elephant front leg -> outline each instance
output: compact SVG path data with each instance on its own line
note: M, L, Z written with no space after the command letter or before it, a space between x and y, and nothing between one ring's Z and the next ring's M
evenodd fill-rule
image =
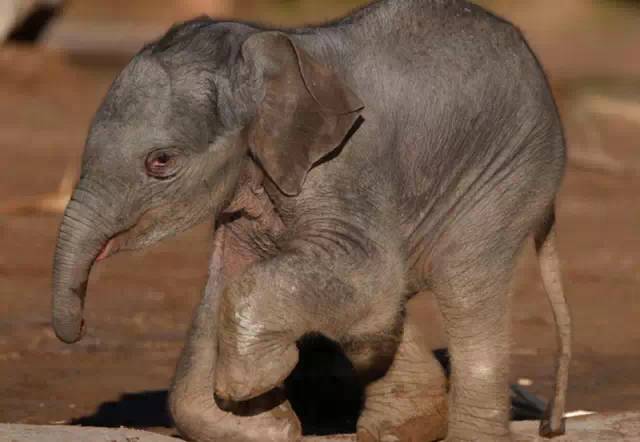
M359 261L355 261L350 257L325 259L309 254L288 253L255 264L225 289L220 312L220 357L217 368L216 393L221 397L236 400L245 400L259 395L282 383L295 367L298 360L297 340L308 334L320 334L340 344L366 336L371 336L394 327L400 315L403 293L403 277L399 265L375 258L380 255L370 253Z
M224 226L217 230L209 271L209 278L204 295L196 311L187 342L180 357L170 394L169 403L170 411L176 426L182 435L191 440L202 442L226 441L231 442L285 442L301 440L301 429L298 419L288 403L276 390L253 400L242 403L227 403L223 410L214 397L214 387L218 354L217 344L218 332L217 314L224 283L223 279L224 263Z
M442 439L447 433L447 397L446 378L443 368L434 356L417 326L416 319L409 315L405 320L401 340L388 370L384 376L367 385L365 405L357 425L358 442L391 441L422 441L427 442ZM349 355L356 361L362 356L357 353Z

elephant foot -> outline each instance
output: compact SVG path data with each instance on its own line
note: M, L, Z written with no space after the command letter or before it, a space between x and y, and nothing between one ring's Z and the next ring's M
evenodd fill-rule
M250 401L228 404L221 401L224 408L232 410L232 413L227 413L218 423L219 428L224 428L233 431L223 435L219 440L238 442L297 442L302 440L302 429L299 421L289 402L284 402L277 406L261 412L260 397ZM269 405L265 403L265 407Z
M270 393L245 402L232 402L218 399L213 407L203 407L191 401L179 400L179 402L174 400L171 409L175 425L182 434L190 439L205 442L297 442L302 440L302 429L299 421L289 402L284 401L274 405L275 396L281 395Z
M441 439L447 434L447 402L446 379L443 369L430 350L425 345L414 325L407 319L402 339L393 362L385 376L367 386L365 406L357 425L358 442L432 441Z
M404 396L404 392L397 392L391 393L392 398L367 400L367 404L357 426L357 442L394 442L403 441L410 442L415 441L425 442L439 440L446 436L447 426L447 406L446 395L437 397L429 396L427 391L417 389L416 394L422 392L421 397L411 398Z

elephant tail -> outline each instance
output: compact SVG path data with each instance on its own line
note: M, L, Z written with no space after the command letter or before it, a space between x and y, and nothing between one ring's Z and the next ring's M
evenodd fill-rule
M548 405L540 425L540 435L547 437L564 434L564 418L568 380L568 374L571 356L571 319L567 301L562 287L560 267L555 242L555 209L552 204L551 209L535 235L535 245L543 283L553 313L558 345L558 350L554 396Z

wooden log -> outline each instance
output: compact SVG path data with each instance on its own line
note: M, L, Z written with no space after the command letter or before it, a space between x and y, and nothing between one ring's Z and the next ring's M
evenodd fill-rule
M149 432L122 428L105 428L70 426L6 424L0 424L0 442L7 442L141 442L176 442L178 439ZM563 436L553 438L552 442L568 442L591 441L605 442L634 441L640 440L640 412L601 413L579 417L569 418L566 423L567 433ZM538 421L522 421L512 423L512 430L515 442L542 442L551 440L538 437ZM356 442L355 435L336 435L332 436L313 436L304 438L304 442Z
M177 439L170 437L144 431L121 428L107 428L72 426L62 425L35 425L13 424L0 424L0 442L114 442L176 442Z
M221 19L238 19L282 25L296 25L321 22L343 15L358 5L364 4L368 0L327 0L327 4L313 0L303 0L285 4L277 0L183 0L179 2L172 0L68 0L67 6L60 17L48 28L42 40L44 46L79 55L105 54L112 55L133 55L146 43L162 35L172 24L204 14Z
M145 44L161 36L172 24L203 14L214 15L218 17L229 17L236 8L231 0L186 0L178 2L171 0L111 0L107 2L100 0L69 0L67 6L60 17L49 27L42 39L45 46L81 55L91 54L130 55L134 54Z

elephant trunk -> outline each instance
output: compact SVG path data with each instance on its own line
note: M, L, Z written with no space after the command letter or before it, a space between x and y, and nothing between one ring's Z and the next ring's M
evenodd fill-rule
M83 307L88 278L93 264L115 232L108 232L106 227L110 224L104 221L104 216L99 209L95 199L79 186L75 191L65 211L58 235L53 264L53 327L58 338L64 342L71 343L78 341L82 336L84 327L83 314Z

